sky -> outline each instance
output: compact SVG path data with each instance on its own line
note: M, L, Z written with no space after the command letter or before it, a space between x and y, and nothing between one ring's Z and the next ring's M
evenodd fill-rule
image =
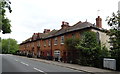
M2 39L5 38L11 38L16 39L18 43L20 43L28 38L32 36L33 33L43 32L45 28L46 29L51 29L51 30L55 29L59 30L61 27L62 21L64 21L69 22L70 26L71 26L80 21L84 22L84 21L88 20L87 21L94 24L96 22L95 19L96 19L98 15L102 18L102 24L103 28L108 29L107 21L105 21L107 16L111 16L114 11L116 13L118 10L118 3L120 0L10 0L12 4L11 5L12 11L13 9L12 13L6 12L6 16L11 20L11 26L12 24L11 30L13 31L9 34L2 35ZM99 10L101 11L98 11Z

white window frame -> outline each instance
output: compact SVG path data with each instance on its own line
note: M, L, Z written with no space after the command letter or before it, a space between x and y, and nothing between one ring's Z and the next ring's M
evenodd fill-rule
M80 32L79 34L80 38L83 38L83 32Z
M64 36L61 36L61 44L64 44Z
M72 34L72 38L75 38L76 36L76 34Z
M57 37L55 37L54 40L54 45L57 45L58 43Z
M32 39L29 40L32 41Z
M32 47L34 47L34 41L32 44Z
M44 40L44 46L46 46L46 40Z
M100 42L100 33L98 32L96 32L96 36L97 40L96 38L97 42L101 43Z
M28 46L29 48L29 43Z
M49 38L48 42L48 46L52 45L51 44L51 40Z
M40 46L40 41L38 41L37 44L37 46L41 47Z
M29 47L29 44L27 44L27 47Z

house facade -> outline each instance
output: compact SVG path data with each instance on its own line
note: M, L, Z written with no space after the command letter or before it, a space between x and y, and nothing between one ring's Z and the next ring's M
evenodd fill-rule
M42 33L34 33L32 37L29 38L20 44L20 53L26 55L32 55L34 57L44 58L47 59L56 60L61 61L59 60L66 62L67 60L67 56L69 56L68 51L65 46L65 43L64 43L66 39L71 38L81 38L83 34L83 32L87 31L91 31L96 32L96 33L98 40L99 41L109 49L110 48L110 44L108 43L109 39L109 36L105 34L107 33L103 31L104 29L102 27L102 20L99 15L96 19L96 25L94 24L92 24L88 22L87 21L83 22L80 21L72 26L71 25L70 27L68 22L64 22L64 21L62 22L61 29L59 30L55 30L55 29L51 31L49 30L51 29L44 29L44 32Z

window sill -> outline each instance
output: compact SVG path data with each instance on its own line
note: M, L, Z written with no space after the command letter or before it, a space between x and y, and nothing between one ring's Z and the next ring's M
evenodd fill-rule
M58 44L53 44L56 45Z
M62 46L64 43L61 43Z

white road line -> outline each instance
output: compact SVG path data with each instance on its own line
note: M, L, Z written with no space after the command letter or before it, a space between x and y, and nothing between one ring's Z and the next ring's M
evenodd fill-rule
M27 66L29 66L29 65L23 62L20 62L23 64Z
M13 59L16 61L19 61L15 59Z
M14 55L8 54L6 55L12 56Z
M45 73L45 72L41 70L34 67L34 69L40 72Z

